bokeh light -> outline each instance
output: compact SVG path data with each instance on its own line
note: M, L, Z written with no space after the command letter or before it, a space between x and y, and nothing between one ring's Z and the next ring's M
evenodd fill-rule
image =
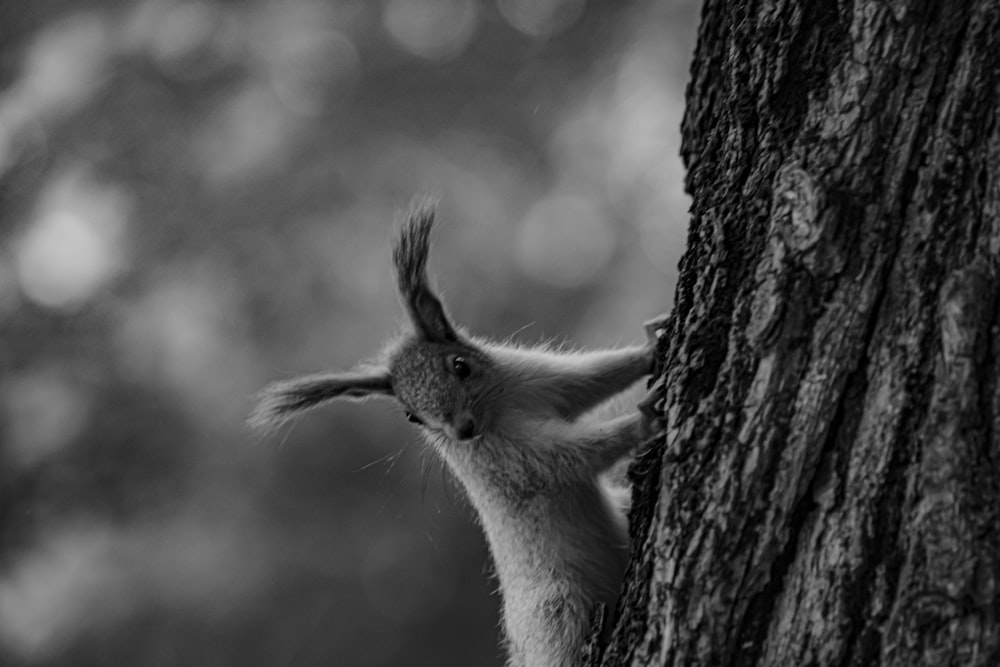
M41 196L36 217L19 241L17 255L18 278L25 296L39 305L57 309L72 309L80 306L111 280L124 263L122 241L128 215L127 196L118 189L87 182L75 171L57 178Z
M608 221L607 212L599 209L597 202L580 195L556 194L537 203L521 221L517 241L517 258L523 269L534 278L560 288L576 287L596 278L606 266L613 254L616 241L615 230Z
M386 0L384 8L384 23L387 31L400 47L413 54L427 59L445 59L457 56L467 45L475 32L478 21L478 6L473 0L423 0L416 2L409 0Z
M70 115L84 104L96 93L104 79L111 54L111 41L106 23L96 16L70 12L39 31L22 55L21 73L15 82L0 91L0 175L12 166L19 156L19 150L25 148L22 134L39 135L37 123Z
M272 90L255 82L250 82L222 101L195 134L191 149L193 162L201 167L206 177L217 184L236 183L250 176L278 170L283 163L290 143L301 126L294 115Z
M497 0L497 6L502 16L517 30L534 37L546 37L557 34L569 28L582 14L586 0Z
M157 64L172 76L190 79L205 78L238 57L237 27L233 25L235 18L219 4L201 1L181 2L165 2L154 0L145 0L134 13L130 25L126 26L124 40L146 50Z

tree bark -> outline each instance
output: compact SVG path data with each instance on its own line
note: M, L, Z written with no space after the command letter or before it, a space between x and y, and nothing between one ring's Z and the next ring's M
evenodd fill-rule
M1000 665L1000 313L998 275L1000 244L1000 4L996 0L706 1L689 85L683 147L693 204L690 233L660 370L669 435L638 461L633 516L633 559L608 643L592 646L591 665Z

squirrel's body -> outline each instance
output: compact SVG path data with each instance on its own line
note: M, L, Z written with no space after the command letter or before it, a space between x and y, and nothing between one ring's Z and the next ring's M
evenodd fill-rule
M449 458L449 464L465 486L489 541L503 597L503 618L512 665L566 666L578 664L578 648L588 629L589 613L595 603L615 604L627 554L627 537L621 516L595 481L571 480L546 489L530 475L523 480L533 488L501 488L498 483L504 481L495 468L464 459L469 465L460 469ZM482 445L491 448L515 444L502 438L485 440Z
M433 209L423 206L413 210L400 228L394 244L394 261L401 292L416 332L391 345L381 362L353 373L315 376L268 387L251 422L271 426L329 399L384 394L395 397L464 487L487 536L501 588L510 665L518 667L569 667L578 663L594 606L615 603L627 556L627 523L622 509L601 476L654 432L649 408L607 422L585 414L651 372L653 344L599 352L567 353L517 347L471 337L453 326L426 281L425 266Z

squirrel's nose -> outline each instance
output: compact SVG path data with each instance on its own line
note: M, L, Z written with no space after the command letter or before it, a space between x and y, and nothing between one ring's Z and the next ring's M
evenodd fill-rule
M459 440L465 440L470 439L476 435L476 425L473 419L469 417L460 417L455 420L454 428L456 436Z

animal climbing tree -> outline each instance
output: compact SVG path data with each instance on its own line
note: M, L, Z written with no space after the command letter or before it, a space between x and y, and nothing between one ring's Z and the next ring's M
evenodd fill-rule
M633 559L608 643L600 645L595 632L591 665L1000 665L1000 318L998 262L1000 251L1000 6L992 0L811 2L706 0L687 96L682 148L693 205L689 239L660 370L670 434L639 461L633 524Z

